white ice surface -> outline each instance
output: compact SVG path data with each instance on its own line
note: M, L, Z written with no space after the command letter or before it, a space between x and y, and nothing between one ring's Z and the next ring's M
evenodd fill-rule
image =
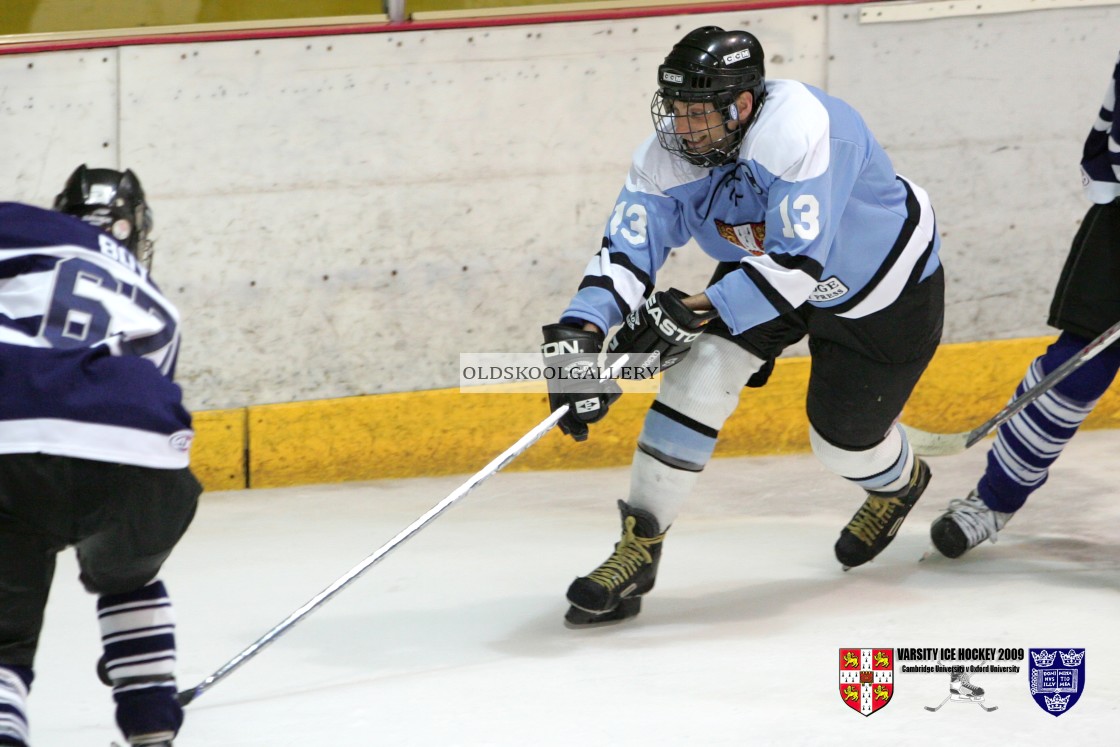
M1117 481L1120 431L1080 433L1053 470L1052 478L999 537L957 561L920 559L929 547L928 526L951 497L964 495L981 472L987 441L962 456L932 460L933 482L892 545L873 563L843 574L832 553L834 538L862 500L862 493L827 473L809 456L714 460L668 537L656 588L636 620L591 631L563 628L564 592L571 579L603 561L619 534L615 501L627 493L628 469L498 474L190 705L177 747L539 745L823 745L1120 744L1120 531ZM163 571L179 618L179 687L193 687L459 487L462 476L207 494L190 530ZM1060 719L1043 712L1029 696L1026 673L974 675L995 712L956 702L929 713L948 693L948 675L895 672L895 696L884 709L865 718L842 702L838 691L839 647L1086 647L1085 693ZM60 559L30 703L34 747L107 747L116 735L109 692L94 677L99 648L93 598L80 590L71 551Z

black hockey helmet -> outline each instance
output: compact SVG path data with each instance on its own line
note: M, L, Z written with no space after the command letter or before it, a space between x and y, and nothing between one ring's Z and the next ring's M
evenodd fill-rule
M765 96L764 52L758 39L749 32L736 30L728 31L716 26L705 26L692 31L674 46L658 70L658 88L650 107L659 140L664 148L694 164L709 167L725 164L735 160L744 134L760 108ZM701 152L688 148L677 131L673 107L674 102L695 102L710 103L713 109L722 114L726 134L711 133L711 147ZM750 121L731 129L726 128L726 122L739 118L734 102L743 91L751 91L754 99Z
M150 267L153 247L148 235L153 225L152 213L146 202L138 177L130 170L121 171L99 168L92 169L83 164L72 173L62 191L55 200L53 209L76 217L102 230L127 247L145 267Z

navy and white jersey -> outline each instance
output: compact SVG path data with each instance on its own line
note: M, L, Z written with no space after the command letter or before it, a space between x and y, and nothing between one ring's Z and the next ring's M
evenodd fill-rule
M796 80L768 80L766 100L745 136L736 163L714 168L694 166L664 150L653 135L636 150L627 180L607 225L602 250L591 260L578 291L561 317L568 321L590 321L606 332L653 292L657 273L671 250L694 238L702 250L716 260L738 262L740 267L708 288L707 294L727 326L737 334L807 303L844 317L860 318L889 306L904 288L929 276L939 267L939 240L928 196L921 188L896 175L891 162L858 113L844 102Z
M18 203L0 203L0 453L43 453L157 468L177 469L188 466L192 434L190 414L183 408L180 388L172 381L179 345L179 314L128 250L105 233L71 216Z
M1120 118L1116 117L1117 102L1120 98L1120 57L1118 57L1101 109L1085 143L1081 165L1083 187L1088 198L1095 203L1107 204L1120 196Z

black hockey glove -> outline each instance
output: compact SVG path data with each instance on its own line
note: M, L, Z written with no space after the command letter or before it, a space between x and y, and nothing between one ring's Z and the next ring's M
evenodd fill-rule
M672 288L667 291L656 292L639 308L628 315L608 346L610 354L632 353L642 355L656 352L660 354L660 370L665 370L683 359L693 342L700 336L706 324L718 315L715 311L696 312L684 306L682 300L688 295L678 289ZM631 365L648 365L648 362L632 362Z
M589 432L588 425L604 418L609 406L621 396L621 389L612 379L602 383L598 377L598 358L605 335L564 324L550 324L542 328L544 339L541 349L545 365L553 370L547 381L549 393L550 410L554 411L564 404L569 404L569 410L558 422L561 431L577 441L586 441Z

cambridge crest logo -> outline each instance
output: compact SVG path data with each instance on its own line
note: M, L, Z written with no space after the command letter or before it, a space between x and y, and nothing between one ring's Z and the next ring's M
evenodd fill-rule
M715 223L719 235L727 241L755 256L761 256L765 254L764 248L766 228L765 222L731 225L717 219Z
M869 716L887 704L893 695L894 653L893 648L840 648L839 653L839 690L843 702L854 710L865 716Z
M1085 672L1085 648L1063 650L1059 648L1041 649L1030 648L1029 653L1029 681L1031 694L1037 704L1046 712L1056 717L1062 715L1077 702L1084 688Z

